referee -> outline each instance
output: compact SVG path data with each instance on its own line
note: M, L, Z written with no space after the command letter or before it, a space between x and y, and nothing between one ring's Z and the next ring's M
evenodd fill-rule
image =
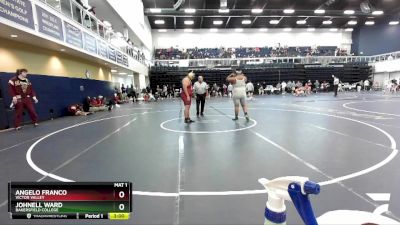
M334 75L332 75L333 81L333 86L334 84L333 88L334 92L334 97L337 97L338 90L338 86L340 81L339 82L339 78Z
M206 82L203 81L203 76L199 76L197 82L195 82L194 87L194 91L196 95L196 104L197 116L199 116L199 106L201 102L201 116L204 116L204 111L205 99L208 94L208 90Z

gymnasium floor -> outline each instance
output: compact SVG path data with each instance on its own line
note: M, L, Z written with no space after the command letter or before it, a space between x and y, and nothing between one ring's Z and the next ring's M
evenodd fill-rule
M377 93L341 93L337 99L330 93L297 98L292 96L263 96L249 102L251 121L247 123L243 118L237 122L232 122L233 104L228 98L207 100L204 118L196 118L194 106L191 111L197 123L186 125L182 119L182 103L177 100L166 100L154 103L124 105L115 111L98 113L87 117L69 117L43 122L36 128L27 125L19 132L12 131L0 132L0 224L28 224L29 221L13 221L9 219L6 202L8 181L132 181L134 187L132 220L122 222L100 221L79 221L79 224L262 224L267 197L257 180L262 177L270 179L290 175L305 176L321 184L321 194L311 197L315 213L318 217L327 212L338 210L358 210L372 213L379 205L388 204L390 212L382 215L400 221L400 157L396 146L400 141L400 96ZM288 203L288 224L301 224L292 204ZM73 224L77 221L30 221L43 224ZM379 199L374 193L379 193L384 197Z

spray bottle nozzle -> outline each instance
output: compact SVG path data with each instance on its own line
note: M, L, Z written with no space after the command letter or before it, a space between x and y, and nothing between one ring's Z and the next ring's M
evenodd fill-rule
M304 192L307 194L319 194L320 192L320 185L314 182L308 181L307 180L304 184Z

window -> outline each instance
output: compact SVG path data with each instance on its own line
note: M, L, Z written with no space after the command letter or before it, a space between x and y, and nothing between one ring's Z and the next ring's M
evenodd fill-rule
M61 12L65 15L70 18L72 18L71 5L71 1L69 0L61 0Z
M60 1L58 0L46 0L47 4L51 6L57 10L60 11L61 9Z
M82 12L80 7L78 7L74 2L73 4L73 8L72 6L73 10L72 12L73 14L73 19L79 23L83 24L82 23Z
M97 26L97 21L95 17L90 16L91 24L91 28L93 32L97 34L98 33Z

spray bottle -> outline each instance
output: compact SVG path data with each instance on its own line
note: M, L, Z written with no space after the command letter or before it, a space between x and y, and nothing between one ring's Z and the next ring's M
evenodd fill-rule
M318 225L317 221L314 215L313 210L308 195L311 194L318 194L320 191L320 186L316 183L309 181L309 179L304 177L291 176L289 177L283 177L272 180L268 180L264 178L257 180L266 188L268 195L268 200L266 204L265 215L265 221L264 225L282 225L286 224L286 211L285 200L293 202L297 211L305 224L306 225Z

